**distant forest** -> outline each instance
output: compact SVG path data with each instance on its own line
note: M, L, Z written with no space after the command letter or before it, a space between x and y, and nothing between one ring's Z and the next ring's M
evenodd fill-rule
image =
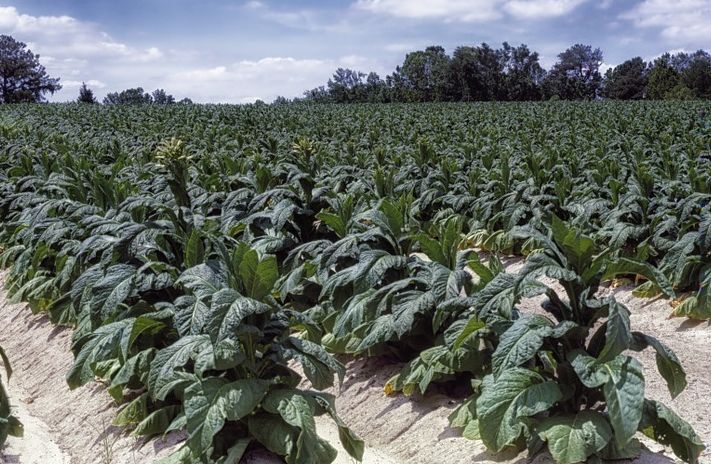
M301 98L290 99L278 97L274 104L293 102L340 103L379 102L515 101L616 99L623 100L654 99L690 100L695 99L711 99L711 55L706 51L667 53L648 63L638 56L602 72L603 52L589 45L577 44L560 53L557 61L549 71L540 65L539 54L523 44L515 47L504 42L501 48L496 49L484 43L479 46L459 46L450 57L442 46L433 46L407 54L402 64L383 79L375 72L366 73L339 67L325 85L306 91ZM46 94L53 94L62 88L59 78L49 76L38 58L25 44L8 35L0 35L0 103L43 102ZM177 103L188 104L193 102L187 98L179 101L161 88L148 94L141 86L107 94L102 103L109 105L146 104L168 105ZM83 82L76 101L93 105L98 102L90 88Z
M703 49L693 53L667 53L648 63L640 57L632 58L602 73L603 51L590 45L576 44L559 54L558 60L549 71L541 66L538 53L529 49L525 44L514 47L505 42L501 48L496 49L484 43L479 46L459 46L450 57L442 46L433 46L406 54L403 63L383 79L375 71L367 74L351 69L339 68L325 85L306 91L302 98L296 100L327 103L464 101L530 101L555 99L572 100L614 99L625 100L652 99L711 99L711 55ZM279 97L275 103L287 102L287 98Z

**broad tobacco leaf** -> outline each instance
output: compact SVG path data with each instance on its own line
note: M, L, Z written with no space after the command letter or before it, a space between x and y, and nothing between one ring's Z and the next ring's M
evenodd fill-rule
M637 430L641 419L644 400L644 388L645 384L642 365L632 357L621 355L610 361L601 363L581 350L571 353L570 359L572 366L583 384L589 388L596 388L602 386L610 422L614 430L617 443L623 446L630 442Z
M594 411L582 411L572 416L557 416L544 419L537 428L540 438L548 443L548 449L557 464L571 464L587 462L588 458L604 449L612 437L612 431L609 424L603 415Z
M546 337L551 336L553 323L546 317L538 315L525 315L515 321L511 327L500 337L500 343L493 354L492 359L494 376L498 377L506 369L520 366L534 357L542 346Z
M288 463L326 463L331 462L337 457L337 451L326 441L317 435L314 416L317 405L315 401L298 390L273 390L264 399L263 405L264 410L273 414L279 414L286 423L300 430L295 447L286 458Z
M477 399L476 408L479 419L479 430L483 442L490 449L497 452L514 443L525 433L529 433L527 422L528 418L547 410L563 397L558 385L554 382L546 380L540 375L532 371L521 368L513 368L505 371L496 379L491 375L484 377L481 396Z
M678 457L691 464L699 463L699 457L705 448L703 442L696 434L691 426L663 404L652 400L645 399L642 419L639 425L639 430L647 436L662 444L670 446Z
M225 421L237 421L252 413L267 394L269 382L258 379L242 379L232 382L219 378L210 378L196 383L185 390L184 410L187 420L188 444L193 454L199 456L211 449L214 437L224 426Z

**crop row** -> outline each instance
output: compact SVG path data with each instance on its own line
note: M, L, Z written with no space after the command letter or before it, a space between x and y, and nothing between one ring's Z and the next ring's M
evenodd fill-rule
M692 292L675 310L677 314L708 319L711 307L707 294L711 265L711 128L697 107L665 103L613 104L552 104L290 107L89 108L70 105L8 107L0 112L0 236L9 294L73 329L75 363L66 380L74 388L100 377L122 408L115 421L146 437L185 428L189 438L172 462L235 462L252 447L262 446L292 462L331 462L337 452L316 433L314 416L328 414L337 424L345 450L361 458L364 445L337 416L334 397L322 392L346 371L334 355L391 356L407 364L385 387L387 392L426 393L432 383L471 384L471 395L452 417L452 425L496 451L513 446L537 453L547 448L558 463L634 456L639 452L638 431L671 446L680 458L695 463L704 447L689 425L661 403L645 399L643 367L629 352L652 348L672 397L687 386L681 362L661 341L630 329L629 310L613 298L599 296L600 283L622 275L642 278L638 296ZM504 272L498 253L527 255L525 267L515 275ZM538 313L522 313L517 303L536 294L547 296ZM563 293L540 282L542 276L558 281ZM302 389L297 364L314 389ZM472 248L491 252L486 260Z

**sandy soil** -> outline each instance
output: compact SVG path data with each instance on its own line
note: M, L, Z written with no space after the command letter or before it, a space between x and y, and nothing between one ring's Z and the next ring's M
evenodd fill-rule
M30 464L35 462L65 464L102 463L109 443L114 463L146 463L166 454L181 437L176 435L167 442L156 441L145 444L108 425L116 412L111 400L98 382L70 392L63 378L72 361L69 345L70 334L66 330L53 328L45 317L32 315L23 305L9 305L0 294L0 343L7 349L16 370L10 390L28 427L27 436L22 444L12 440L0 462ZM525 455L492 455L478 442L464 439L448 427L448 416L457 404L457 400L439 393L424 397L384 396L383 385L400 367L387 359L349 360L347 377L339 390L337 404L340 415L368 444L365 463L379 464L412 463L495 463L522 464L528 462ZM671 310L666 300L641 300L631 296L631 286L606 290L631 309L633 328L657 337L677 352L685 367L690 387L675 400L671 400L662 379L656 372L653 352L646 352L638 355L646 367L648 397L663 401L691 423L704 442L711 443L711 378L711 358L708 346L711 335L711 324L667 318ZM645 441L650 449L633 463L638 464L666 464L675 462L661 446ZM320 433L336 445L337 431L328 420L319 420L317 424ZM52 460L33 461L31 450L37 450L45 445ZM254 455L245 462L260 464L276 462L275 458L264 455ZM538 301L529 299L520 305L523 310L535 311ZM519 259L507 262L507 268L512 272L520 266ZM547 464L552 461L546 456L539 456L533 464ZM342 451L338 464L353 462ZM711 462L711 451L706 451L701 462Z
M73 358L70 350L71 330L54 327L46 317L32 314L26 306L10 304L0 290L0 343L6 350L15 370L8 386L14 412L21 420L25 428L25 436L19 439L10 437L7 445L0 453L0 464L140 464L149 463L169 454L176 449L184 438L182 434L172 434L165 440L154 440L146 443L110 425L118 409L102 384L96 382L71 391L65 381L65 375L71 366ZM336 464L351 464L353 460L340 445L337 428L329 418L317 417L317 427L320 435L329 441L340 452ZM398 462L379 450L367 447L364 458L365 464L394 464ZM274 464L282 461L264 452L255 452L243 459L246 464ZM0 289L2 285L2 273L0 273Z
M26 437L19 439L10 438L8 449L3 453L1 462L23 464L87 464L110 463L140 464L150 462L171 452L173 445L181 439L180 435L170 436L166 441L158 440L145 443L115 427L111 423L116 413L116 405L100 383L93 383L74 390L69 390L64 376L72 364L70 331L52 326L46 317L32 314L24 305L9 304L4 295L0 293L0 343L5 349L13 365L14 372L9 388L10 396L26 426ZM45 445L60 448L60 454L42 451ZM47 453L46 459L34 461L34 452Z
M336 391L338 412L354 430L372 446L408 463L491 463L522 464L528 462L524 452L516 457L509 454L491 455L480 442L464 439L448 426L448 416L456 408L458 401L442 394L429 394L425 397L386 397L383 393L383 386L401 367L386 359L352 360L347 363L347 377L340 391ZM673 349L681 359L686 371L689 387L673 401L670 397L665 382L657 372L653 350L635 354L645 366L647 397L662 401L690 422L705 443L711 444L711 378L711 359L707 342L711 339L711 325L680 319L667 319L671 311L668 301L662 299L644 300L632 296L633 286L603 290L608 293L612 292L618 300L630 308L632 329L657 337ZM647 448L633 464L665 464L676 462L670 450L640 435L640 439ZM523 301L519 306L522 311L538 312L543 297ZM522 259L514 258L505 261L507 271L516 272L522 265ZM553 461L543 454L534 460L532 464L547 464ZM701 463L711 463L711 451L707 450L701 458ZM562 291L553 281L544 282Z
M29 413L25 404L20 401L13 404L14 413L24 425L24 437L20 439L11 437L6 447L0 453L0 463L13 464L42 464L47 463L70 464L70 459L61 449L50 432L46 424Z
M654 351L650 348L640 353L630 352L643 364L645 372L645 394L647 398L663 402L693 426L695 431L707 446L701 457L701 463L711 463L711 350L709 346L711 339L711 322L694 321L684 318L670 318L672 309L668 300L661 298L643 299L635 297L632 293L635 286L625 285L614 288L607 286L600 290L600 296L613 295L617 301L628 307L631 313L631 327L633 331L639 331L652 336L663 342L675 352L681 361L687 376L688 387L676 399L672 400L667 388L666 383L657 370ZM533 312L540 311L542 296L524 301L519 305L520 310ZM671 450L666 450L661 446L645 437L642 441L648 448L657 452L663 451L672 456ZM515 272L523 266L523 259L517 258L509 261L506 266L507 271ZM562 287L549 279L541 280L564 295Z
M635 355L645 367L646 396L664 403L692 425L699 436L707 447L701 458L701 463L711 463L711 344L711 324L707 322L694 321L682 318L668 318L672 310L668 301L663 299L641 300L631 295L632 287L620 287L611 291L618 301L626 305L632 311L631 320L632 329L654 336L665 343L677 354L687 374L688 388L675 399L671 399L664 380L658 372L656 367L654 351L649 349ZM651 448L660 446L655 443L648 446Z

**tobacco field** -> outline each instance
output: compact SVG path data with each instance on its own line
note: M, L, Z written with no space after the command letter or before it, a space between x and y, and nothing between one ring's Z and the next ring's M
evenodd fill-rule
M322 391L345 378L345 359L383 356L406 364L383 388L386 395L426 395L434 385L462 385L469 393L449 420L453 429L497 452L514 447L535 455L544 451L563 464L635 457L640 451L639 432L666 445L684 462L697 463L705 445L686 421L663 403L646 398L643 369L634 352L650 350L673 398L686 388L683 353L675 354L663 342L630 328L630 309L598 290L622 280L634 282L638 298L668 298L670 315L699 320L711 318L711 104L699 102L554 102L542 103L339 105L153 106L7 105L0 108L0 265L7 269L6 294L58 324L72 327L75 362L65 378L72 389L100 379L121 408L114 422L139 436L156 437L177 429L187 432L186 444L165 462L237 463L250 449L261 446L290 463L330 463L337 450L319 436L314 417L324 415L335 421L344 450L360 460L365 445L337 413L334 396ZM0 382L0 440L22 433ZM546 298L536 313L519 310L520 300L542 295ZM507 273L501 260L513 255L527 259L520 272Z

